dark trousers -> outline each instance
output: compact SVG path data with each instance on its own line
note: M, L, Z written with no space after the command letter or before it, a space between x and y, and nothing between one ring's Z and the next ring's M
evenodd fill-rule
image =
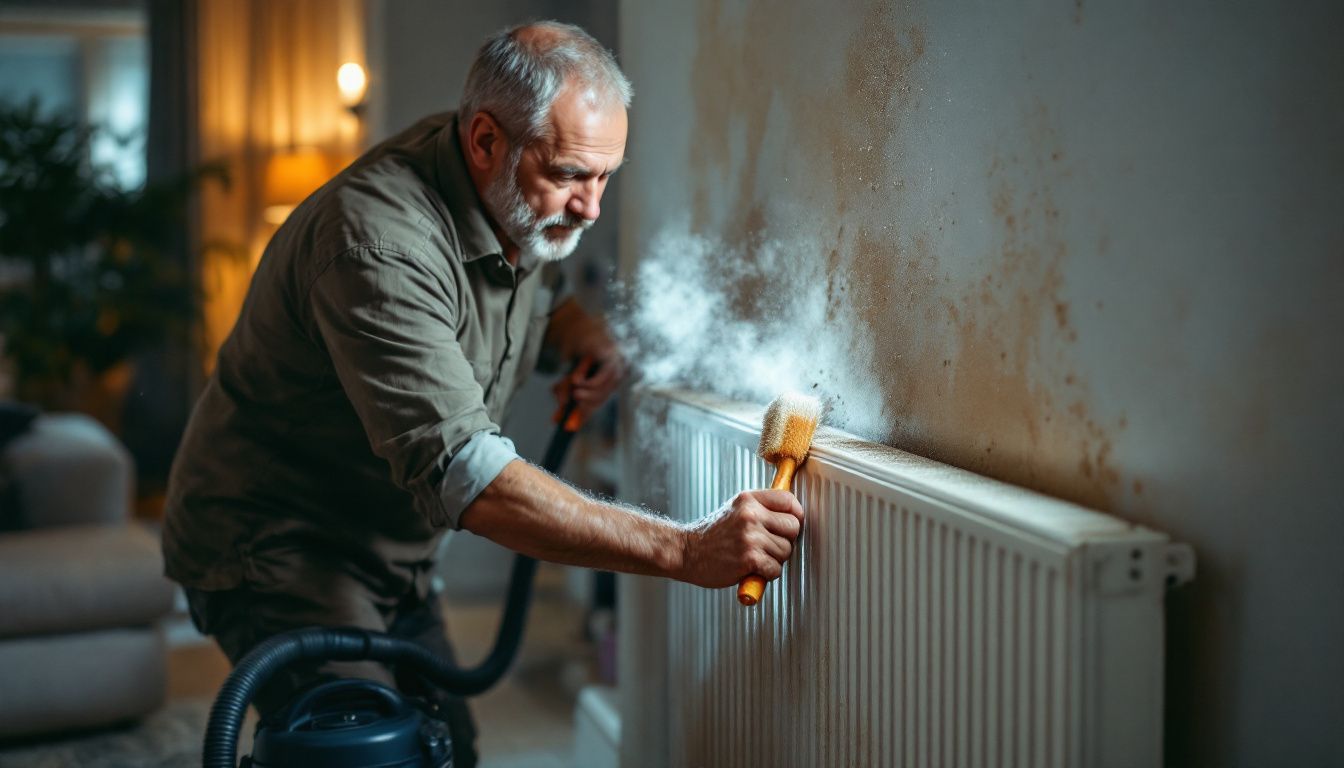
M222 591L186 590L193 622L201 632L212 636L234 665L261 641L281 632L309 626L352 626L379 631L415 642L442 658L456 662L435 594L421 600L413 594L394 603L370 597L360 589L309 591L303 594L282 594L243 587ZM410 670L392 669L375 662L311 662L291 666L280 672L261 689L253 702L264 720L285 705L298 691L327 680L355 677L376 680L429 702L438 717L448 723L453 743L455 768L471 768L476 765L475 726L464 699L446 694Z

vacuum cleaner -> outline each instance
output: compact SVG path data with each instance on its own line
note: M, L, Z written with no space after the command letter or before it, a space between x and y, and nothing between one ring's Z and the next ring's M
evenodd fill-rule
M452 768L452 746L447 724L434 717L427 704L375 681L359 679L332 680L301 692L259 726L255 734L252 754L237 762L237 744L244 717L253 697L276 672L291 664L307 661L377 661L411 669L451 695L470 696L484 692L498 682L516 657L530 602L537 561L521 554L514 559L503 616L493 647L483 662L470 670L456 667L413 642L362 629L313 627L279 634L259 644L238 663L219 692L210 712L204 743L203 766L211 768ZM558 472L579 424L572 401L566 408L541 464L552 473Z

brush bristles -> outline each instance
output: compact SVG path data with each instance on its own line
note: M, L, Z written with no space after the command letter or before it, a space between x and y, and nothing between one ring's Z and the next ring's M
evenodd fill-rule
M822 406L818 399L798 393L784 393L774 400L765 412L758 452L761 457L774 464L786 456L800 463L805 460L821 415Z

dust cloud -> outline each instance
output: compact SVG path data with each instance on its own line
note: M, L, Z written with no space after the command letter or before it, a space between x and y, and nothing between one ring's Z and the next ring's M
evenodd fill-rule
M869 438L885 437L890 424L883 410L883 384L874 373L874 343L851 303L850 270L828 264L822 244L795 238L758 237L740 246L689 231L684 225L662 229L645 247L636 270L620 288L621 301L613 315L613 328L626 356L643 383L658 386L680 386L765 405L783 391L794 390L820 398L826 406L823 423Z

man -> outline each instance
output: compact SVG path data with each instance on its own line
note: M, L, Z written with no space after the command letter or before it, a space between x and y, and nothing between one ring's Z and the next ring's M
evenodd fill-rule
M520 459L498 429L510 399L546 346L563 359L599 361L596 373L585 365L561 388L589 413L617 387L621 366L613 344L597 322L560 294L558 264L597 217L605 184L624 159L630 86L609 53L578 27L546 22L505 31L485 42L470 71L459 113L431 117L374 148L297 208L266 249L237 322L192 416L171 476L164 540L167 574L186 587L194 621L235 661L267 636L305 625L359 626L408 637L450 655L429 577L434 553L445 530L459 527L536 558L583 566L670 577L707 587L727 587L751 572L776 578L800 530L802 509L787 491L742 493L714 517L689 527L586 496ZM256 703L264 715L280 707L298 688L328 676L362 676L416 688L376 664L324 664L295 669L262 691ZM463 706L448 706L459 766L474 764L470 723Z

